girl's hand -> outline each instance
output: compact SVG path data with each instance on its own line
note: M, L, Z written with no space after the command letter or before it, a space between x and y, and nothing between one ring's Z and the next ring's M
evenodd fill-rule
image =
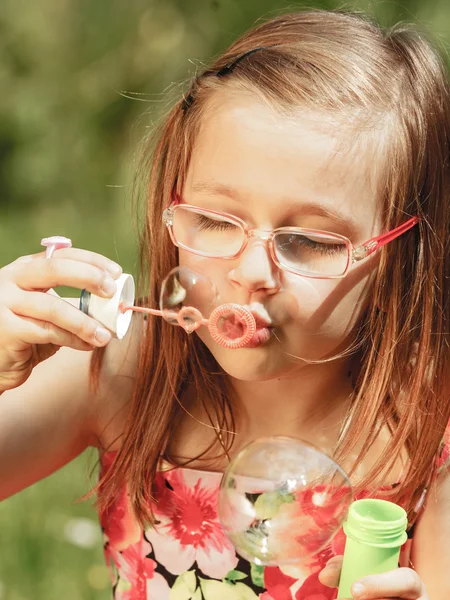
M84 250L72 248L64 248L55 251L51 258L46 259L44 253L22 257L0 269L0 393L22 385L28 378L35 366L56 353L61 346L90 351L97 346L105 346L111 339L111 334L96 321L57 296L45 293L50 289L61 285L87 290L98 296L112 297L117 289L115 281L123 271L120 266L101 255Z
M394 600L398 599L413 600L429 600L424 585L415 571L408 568L401 568L381 574L365 577L355 582L352 586L352 595L355 600L386 600L390 599ZM332 558L321 572L318 579L325 585L329 587L338 587L343 557L339 556Z

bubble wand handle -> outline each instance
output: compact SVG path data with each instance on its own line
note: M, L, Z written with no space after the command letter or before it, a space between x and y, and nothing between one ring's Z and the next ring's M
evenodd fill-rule
M343 527L347 537L337 599L352 598L351 586L357 580L363 577L382 573L398 568L399 550L408 537L405 531L407 523L407 515L403 508L391 502L377 499L364 499L353 502L349 509L346 522Z
M97 320L100 324L109 329L113 336L121 340L126 334L129 328L132 314L127 315L118 310L119 303L134 303L135 293L135 289L133 277L128 274L122 274L116 281L116 294L111 298L107 298L101 297L89 292L85 288L81 292L78 305L79 310ZM41 240L41 245L45 247L45 259L51 259L55 251L62 248L72 248L72 240L63 236L50 236ZM52 289L44 290L48 294L55 296L73 305L72 300L75 299L62 298Z
M201 325L209 326L209 320L202 318L193 325L187 325L184 319L196 313L200 314L198 310L193 307L184 307L178 312L167 310L164 311L145 307L133 306L122 304L119 308L124 313L129 310L136 312L148 314L155 316L160 316L168 320L176 320L180 326L182 326L189 333L195 330Z

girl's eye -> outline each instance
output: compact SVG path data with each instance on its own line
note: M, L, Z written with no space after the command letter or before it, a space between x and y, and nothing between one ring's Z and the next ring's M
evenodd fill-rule
M214 219L198 213L197 212L195 221L196 226L200 231L211 230L216 230L220 231L236 229L237 225L229 221L221 219Z
M331 255L344 252L347 252L345 244L332 240L319 240L304 235L294 234L290 238L286 246L291 246L292 249L296 248L299 250L306 250L323 255Z

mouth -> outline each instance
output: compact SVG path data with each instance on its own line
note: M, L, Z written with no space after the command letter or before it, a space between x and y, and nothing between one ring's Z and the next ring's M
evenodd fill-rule
M243 348L247 349L256 348L265 344L272 338L273 332L273 327L261 327L257 328L252 337L243 347Z
M213 322L213 339L226 347L243 348L254 348L268 342L272 336L274 325L271 318L263 305L259 303L254 303L247 305L239 305L254 319L255 327L252 335L253 326L249 332L248 327L247 319L240 315L237 311L232 308L221 313ZM229 346L230 342L238 345Z

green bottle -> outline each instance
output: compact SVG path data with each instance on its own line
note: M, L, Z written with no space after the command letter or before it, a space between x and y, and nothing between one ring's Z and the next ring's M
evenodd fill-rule
M343 528L347 537L337 599L352 599L350 587L357 580L365 576L377 574L392 570L398 567L400 548L406 540L407 515L404 509L389 501L374 499L355 500L350 506Z

